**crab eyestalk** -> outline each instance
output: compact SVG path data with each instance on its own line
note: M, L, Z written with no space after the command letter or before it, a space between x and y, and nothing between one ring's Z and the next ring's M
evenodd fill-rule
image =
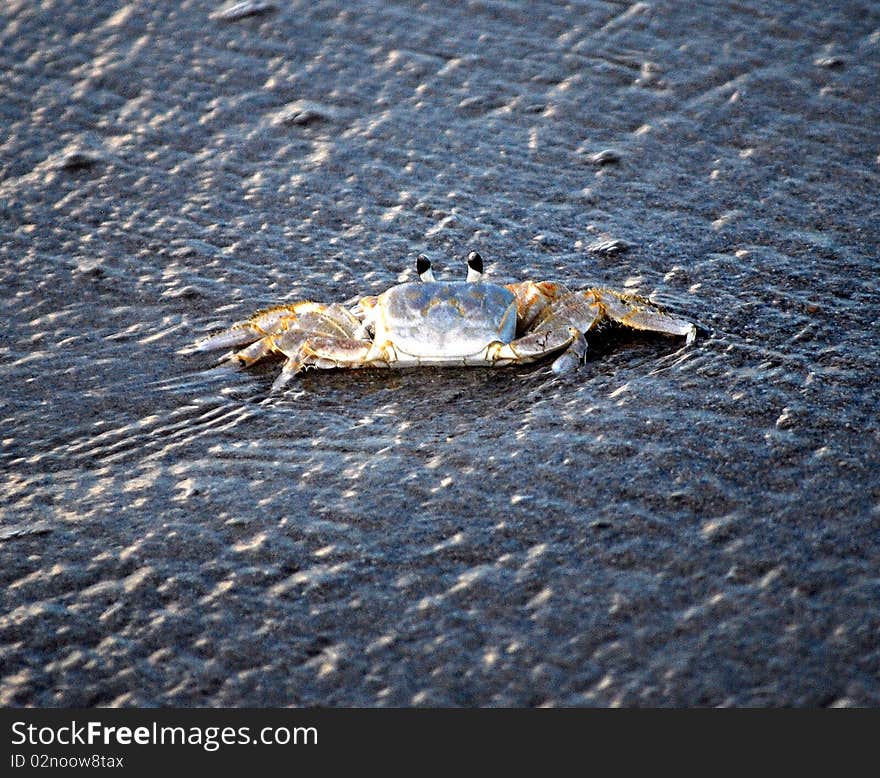
M467 256L467 261L468 271L466 281L469 282L475 282L481 280L483 273L483 261L481 255L475 251L471 251Z
M416 267L418 276L422 282L433 282L435 279L429 258L424 254L420 254L417 258Z

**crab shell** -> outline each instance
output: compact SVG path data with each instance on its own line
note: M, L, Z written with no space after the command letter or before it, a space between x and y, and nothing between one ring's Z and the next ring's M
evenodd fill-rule
M397 366L458 364L462 365L487 364L486 349L493 343L507 344L515 339L517 330L517 299L513 292L502 286L490 283L478 283L434 281L405 283L390 288L365 307L366 321L372 325L374 351L372 358L386 361L389 356Z

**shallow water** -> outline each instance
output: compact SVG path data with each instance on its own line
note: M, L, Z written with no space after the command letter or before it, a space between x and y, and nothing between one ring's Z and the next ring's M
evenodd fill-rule
M880 469L877 314L880 11L871 3L792 3L771 12L761 3L663 7L640 3L494 4L293 3L235 23L209 18L203 4L21 3L0 9L3 141L0 147L2 464L6 485L0 497L0 702L5 705L880 705ZM550 278L647 294L702 328L692 349L668 338L601 332L579 371L556 378L545 364L532 368L308 373L279 396L269 394L279 363L243 372L179 350L264 305L306 297L338 302L413 277L415 254L427 251L441 275L459 276L468 250L480 250L492 280ZM610 238L627 244L617 253L590 250Z

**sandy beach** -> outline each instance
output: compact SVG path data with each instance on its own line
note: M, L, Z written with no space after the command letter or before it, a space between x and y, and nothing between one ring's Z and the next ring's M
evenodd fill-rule
M0 706L877 706L880 702L880 417L877 272L880 241L880 6L867 2L699 3L277 2L253 14L226 19L210 2L13 2L0 7L0 307L0 440ZM185 347L269 305L303 299L338 303L415 278L415 256L425 251L441 278L460 278L470 250L482 253L489 281L552 280L646 295L699 327L696 343L609 328L593 336L584 366L559 377L546 364L500 369L310 371L276 394L277 360L244 371Z

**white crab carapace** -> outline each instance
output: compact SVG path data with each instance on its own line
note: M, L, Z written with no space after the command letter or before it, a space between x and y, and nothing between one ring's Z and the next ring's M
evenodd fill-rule
M468 254L469 281L435 281L427 258L419 256L418 271L422 281L396 284L378 296L363 297L354 308L306 301L265 309L233 327L196 345L195 350L239 348L222 357L248 365L273 353L287 358L275 388L283 386L292 376L306 368L341 368L439 366L501 366L527 363L556 354L552 369L559 374L578 365L587 349L585 335L609 319L631 328L685 337L687 346L695 339L696 327L690 322L670 316L647 299L606 289L592 288L574 291L557 282L522 282L503 285L482 281L482 261L477 253Z

